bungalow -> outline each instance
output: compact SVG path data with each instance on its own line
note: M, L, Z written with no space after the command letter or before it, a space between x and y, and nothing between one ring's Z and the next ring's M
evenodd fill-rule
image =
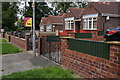
M45 32L54 32L58 30L58 31L63 30L63 17L62 16L58 16L48 15L50 16L46 18L44 17L41 18L40 27L40 31Z
M42 16L40 23L39 27L40 25L40 31L42 32L46 32L46 23L48 19L49 18L43 17Z
M63 17L61 16L56 16L50 15L48 18L46 25L46 31L48 32L52 32L59 31L63 30Z
M103 31L109 28L120 26L120 14L119 9L120 3L116 2L90 2L83 12L82 17L81 15L82 21L81 19L80 33L91 33L91 31Z
M81 22L80 16L83 14L81 13L85 10L82 8L68 8L66 12L63 16L64 16L64 23L65 21L64 26L64 33L68 33L66 34L70 33L74 33L79 32L80 28L80 20Z

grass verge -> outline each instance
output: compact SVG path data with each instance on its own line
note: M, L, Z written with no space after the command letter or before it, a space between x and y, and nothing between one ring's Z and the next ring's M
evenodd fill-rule
M15 53L22 52L22 50L21 50L15 46L9 43L0 43L1 47L0 45L0 52L2 52L0 55L10 54Z
M0 42L8 42L4 39L0 39Z
M73 72L66 70L63 69L59 67L46 67L48 68L43 68L35 69L27 71L21 72L11 73L13 74L5 76L1 77L4 79L5 78L75 78L73 76Z

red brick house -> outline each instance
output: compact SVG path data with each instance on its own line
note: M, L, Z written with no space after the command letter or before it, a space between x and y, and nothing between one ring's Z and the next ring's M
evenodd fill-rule
M40 31L42 32L46 32L46 23L48 19L49 18L43 17L42 16L40 23L39 27L40 25Z
M95 31L95 30L99 31L103 31L111 27L115 27L120 26L120 8L119 10L120 3L116 2L90 2L86 8L85 9L81 17L82 18L81 23L80 29L80 33L90 33L91 31Z
M50 15L50 16L46 18L44 17L42 17L40 24L40 31L47 32L55 32L56 30L60 31L63 30L63 19L62 15L58 16L56 16Z
M68 35L70 33L75 33L79 31L80 29L80 21L81 21L80 17L82 13L84 10L83 8L68 8L66 12L66 13L63 14L64 20L64 28L63 33L60 33L60 35Z
M58 31L63 30L63 17L61 16L56 16L50 15L48 18L46 25L46 31L51 32L55 32L56 30L60 30Z

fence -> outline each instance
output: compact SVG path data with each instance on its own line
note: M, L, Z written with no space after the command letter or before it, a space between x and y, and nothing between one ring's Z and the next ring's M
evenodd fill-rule
M98 57L108 59L109 61L109 44L102 42L92 41L84 40L70 39L68 41L68 49L75 51L81 52L84 53Z
M92 33L76 33L75 36L75 38L92 38Z
M63 38L61 39L61 62L62 66L73 71L76 72L78 75L83 76L84 78L95 78L98 79L98 78L104 78L105 79L120 79L120 45L109 44L109 45L105 43L100 42L99 44L98 42L85 41L85 40L66 39L66 38ZM98 55L98 52L100 54L100 52L99 51L101 51L101 54L105 56L106 55L107 56L107 59L103 59L106 58L106 57L103 58L99 58L100 55ZM108 52L111 52L109 54L107 53L107 55L106 54L104 50L106 50L106 48L110 50ZM89 54L85 54L90 52L90 55ZM96 56L92 56L93 54L96 55ZM108 57L111 59L107 60L108 59ZM98 49L95 51L95 49ZM99 49L97 47L99 47ZM110 47L110 49L108 47ZM93 51L95 51L94 53ZM96 56L98 56L97 58Z
M61 42L59 36L43 36L39 38L38 43L38 54L40 54L58 63L60 63L60 52L61 48L60 50L61 46Z

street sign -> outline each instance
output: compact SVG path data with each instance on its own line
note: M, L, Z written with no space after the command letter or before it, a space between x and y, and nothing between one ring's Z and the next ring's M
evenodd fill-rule
M27 27L32 27L32 18L30 17L25 17L24 20L24 26Z

